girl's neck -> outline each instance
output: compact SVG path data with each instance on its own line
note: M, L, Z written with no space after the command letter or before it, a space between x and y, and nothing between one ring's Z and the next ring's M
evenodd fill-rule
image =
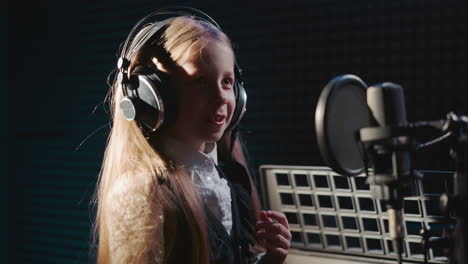
M170 133L170 130L161 130L160 132L150 135L149 142L152 146L154 149L158 149L158 147L162 141L168 138L172 138L177 140L192 147L194 150L205 153L211 149L211 145L201 141L199 142L182 137L174 133Z

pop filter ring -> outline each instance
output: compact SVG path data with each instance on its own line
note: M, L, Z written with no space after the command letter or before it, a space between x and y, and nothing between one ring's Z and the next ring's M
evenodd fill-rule
M329 132L330 128L327 122L332 108L337 106L332 104L339 91L347 87L352 86L362 88L362 100L366 103L366 93L367 85L357 76L350 74L337 76L326 85L319 98L317 105L315 116L316 135L320 151L324 160L327 164L330 167L337 173L349 176L355 176L364 172L365 168L363 162L357 166L351 167L344 166L344 161L337 158L336 152L331 142L333 139ZM367 115L363 118L368 118L369 112L360 114ZM364 107L367 111L367 103ZM361 94L356 95L361 97ZM360 151L357 149L356 153ZM358 136L357 131L356 134Z

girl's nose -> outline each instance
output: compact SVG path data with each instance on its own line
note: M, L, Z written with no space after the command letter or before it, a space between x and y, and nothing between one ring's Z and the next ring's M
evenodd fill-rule
M230 94L232 91L229 89L225 89L227 88L223 87L222 83L218 83L216 86L215 92L214 93L214 97L216 102L221 105L226 104L228 103Z

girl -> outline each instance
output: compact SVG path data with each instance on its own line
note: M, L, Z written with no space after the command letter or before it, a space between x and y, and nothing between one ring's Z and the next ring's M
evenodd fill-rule
M147 25L132 39L129 47L133 55L125 54L119 62L121 73L112 86L110 93L111 112L113 124L106 149L96 194L98 208L94 233L99 235L98 263L284 263L290 243L291 236L286 218L282 213L260 211L259 199L248 170L240 140L230 127L236 124L236 106L239 102L235 89L240 75L229 38L206 15L198 11L197 16L171 11L171 17L163 21ZM161 84L152 90L159 90L165 107L152 112L128 103L127 97L133 84L142 86L145 81L141 76L150 76L156 72L158 76L150 79ZM146 115L160 115L164 110L164 120L150 130L139 113L140 120L128 121L129 112L143 110ZM144 36L148 41L138 44Z

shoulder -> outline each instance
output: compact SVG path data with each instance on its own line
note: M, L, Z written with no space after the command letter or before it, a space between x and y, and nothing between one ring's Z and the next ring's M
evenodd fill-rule
M140 173L134 172L125 172L114 179L109 185L108 190L106 194L107 200L112 200L112 198L117 198L131 194L142 194L146 192L148 188L143 180L144 175Z
M117 218L122 217L126 217L125 220L131 220L133 216L149 216L154 213L160 213L160 208L154 196L155 195L154 188L155 187L154 182L150 176L142 173L143 172L128 172L123 174L110 184L108 191L105 195L104 204L112 216Z
M162 233L164 219L160 204L152 197L151 186L148 181L142 181L137 174L128 173L118 178L111 185L106 195L104 206L105 208L105 220L109 244L109 248L112 253L111 257L117 261L116 263L144 263L135 260L138 256L142 256L154 259L161 256L163 240Z
M150 190L154 187L147 181L143 181L133 174L127 173L113 182L107 193L103 204L103 208L107 223L114 234L123 236L127 234L134 236L141 231L146 230L150 227L159 226L163 221L163 212L161 204L154 196L154 192Z

